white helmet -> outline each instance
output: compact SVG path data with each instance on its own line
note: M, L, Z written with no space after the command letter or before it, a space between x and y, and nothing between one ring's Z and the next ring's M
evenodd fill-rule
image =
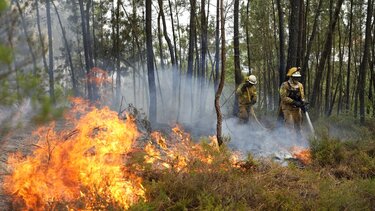
M257 80L255 75L251 75L247 77L246 81L249 82L249 83L254 85L257 84Z
M301 75L300 71L297 71L293 73L292 76L293 77L301 77Z

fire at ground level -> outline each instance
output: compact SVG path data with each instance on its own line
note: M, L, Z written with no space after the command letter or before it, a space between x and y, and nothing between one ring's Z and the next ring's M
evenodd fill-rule
M128 158L140 151L144 153L144 161L154 169L172 169L183 172L193 163L199 162L208 165L215 162L205 148L198 144L193 143L190 134L186 133L179 127L175 127L164 135L158 132L147 133L139 127L140 122L130 116L126 115L124 120L119 119L116 112L111 111L107 108L98 109L82 104L84 102L75 102L78 106L74 107L64 122L34 129L33 135L24 131L24 135L6 137L2 143L2 182L3 186L2 199L4 206L11 205L12 209L21 207L39 209L64 201L70 206L76 206L87 209L94 209L101 204L95 200L95 194L104 194L107 198L101 200L119 203L122 208L127 208L140 199L145 199L144 191L141 178L138 171L145 171L140 167L128 167ZM250 152L257 156L277 158L283 160L303 156L300 160L304 165L309 163L309 152L299 148L291 148L291 146L305 146L307 140L294 142L286 138L291 135L284 129L272 130L265 130L261 128L252 127L248 124L237 124L235 119L226 119L225 132L232 137L228 145L235 151L240 151L243 155ZM233 153L230 157L231 168L240 168L241 154ZM215 149L216 138L210 138L210 148ZM68 204L79 199L84 205ZM194 127L189 129L194 132Z

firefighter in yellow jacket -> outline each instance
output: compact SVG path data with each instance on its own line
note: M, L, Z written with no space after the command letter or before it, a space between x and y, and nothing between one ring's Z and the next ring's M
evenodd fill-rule
M255 85L257 84L257 80L255 76L253 75L249 75L251 76L246 77L244 82L239 85L236 91L237 97L238 95L239 111L238 116L240 119L240 123L244 123L248 122L250 116L252 118L254 115L253 105L257 102L257 93Z
M289 80L283 83L280 88L281 105L281 109L284 119L286 126L291 129L294 129L298 139L301 135L302 113L303 110L305 112L307 108L306 105L303 85L298 81L301 77L300 68L298 67L293 67L288 70L287 76L289 77Z

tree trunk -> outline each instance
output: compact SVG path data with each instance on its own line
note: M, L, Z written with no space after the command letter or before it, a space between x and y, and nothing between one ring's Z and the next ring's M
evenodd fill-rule
M351 0L350 12L349 25L349 38L348 43L349 41L348 52L348 57L347 72L346 85L345 100L346 98L345 106L346 112L349 112L350 108L350 80L352 80L351 77L351 60L352 42L352 36L353 18L353 4L354 4L353 0Z
M59 24L62 31L63 38L68 60L71 71L71 77L73 89L74 96L78 96L78 90L76 81L75 76L75 72L72 60L71 52L68 41L66 36L66 32L64 27L63 27L61 19L58 11L56 6L53 1L52 1L56 14L58 18Z
M297 65L298 57L298 40L300 31L299 27L300 9L301 5L300 4L300 0L290 0L290 4L291 10L289 25L289 36L287 64L286 70L287 68L287 70Z
M150 0L146 0L145 4L146 8L146 36L147 58L148 80L150 97L149 106L149 119L151 123L156 123L157 113L157 106L156 89L154 71L153 51L152 38L152 12L151 7L152 1Z
M53 53L52 34L52 27L50 11L50 0L47 0L46 2L47 22L48 32L48 36L49 50L48 48L49 54L49 69L48 73L49 77L49 93L51 100L53 103L54 105L56 102L54 92L54 74L53 70L54 66L53 59Z
M36 76L37 67L36 62L36 58L31 45L32 45L31 42L30 38L28 34L26 23L18 0L15 0L16 2L17 7L20 14L21 20L22 29L23 29L25 35L29 50L30 54L32 58L33 66L33 75Z
M242 80L242 76L240 64L240 56L239 37L239 0L235 0L234 3L234 65L235 87L237 90L237 87L241 84ZM235 97L235 103L233 109L233 115L237 115L239 109L238 104L238 98L236 94Z
M303 66L302 71L308 72L307 71L309 67L308 66L308 65L311 52L311 49L313 45L313 43L317 33L318 22L321 11L323 0L319 0L318 6L316 10L314 19L312 31L307 45L305 56L303 60ZM302 82L305 86L306 77L306 74L302 74Z
M217 6L216 9L216 21L215 40L215 68L214 87L214 91L216 92L217 89L219 84L219 70L220 44L219 35L220 37L220 29L219 31L220 23L220 10L219 6ZM220 4L220 0L217 0L217 5L221 5Z
M322 51L320 62L317 70L312 92L310 103L311 107L315 107L317 96L320 91L320 85L323 73L328 56L331 50L333 36L335 27L341 8L341 6L344 0L338 0L335 10L333 18L331 22L327 31L326 40L324 46L323 53Z
M246 23L245 21L246 27L246 39L247 55L247 62L249 70L249 74L251 74L251 60L250 43L250 32L249 25L250 9L250 0L247 1L246 10Z
M44 42L42 36L40 24L40 17L39 10L39 6L38 1L40 0L35 0L37 16L37 24L39 39L41 45L42 51L42 58L45 71L48 72L48 67L44 51L45 49Z
M370 49L371 37L371 33L373 5L373 0L368 0L367 16L366 21L366 30L364 47L364 51L361 64L360 63L359 76L358 86L359 98L359 102L360 120L361 124L365 124L365 93L366 79L368 63Z
M224 86L225 76L225 69L226 55L225 57L226 52L225 45L226 47L225 40L225 28L224 9L223 0L221 0L220 2L221 30L221 41L222 45L221 56L222 60L221 61L222 64L221 69L221 73L220 82L217 90L215 96L215 106L217 117L217 138L219 146L223 145L222 128L222 115L220 105L220 97Z
M85 64L87 81L87 90L88 98L89 100L93 100L92 86L90 78L90 73L91 69L89 59L88 44L87 40L86 23L85 14L84 9L83 0L79 0L80 13L81 17L81 22L82 34L84 49Z
M284 26L284 17L283 10L281 4L281 0L277 0L277 4L279 21L279 46L280 44L279 51L280 51L279 56L279 76L280 80L279 83L280 85L284 82L286 77L285 68L285 45Z
M157 19L158 29L158 34L159 48L160 60L160 64L162 69L165 69L164 59L163 50L163 46L162 35L160 21L161 17L161 13L159 11L158 21Z
M190 12L190 21L189 38L188 57L188 65L187 74L189 79L191 79L193 74L193 66L194 58L195 34L195 18L196 4L196 0L190 0L191 7Z

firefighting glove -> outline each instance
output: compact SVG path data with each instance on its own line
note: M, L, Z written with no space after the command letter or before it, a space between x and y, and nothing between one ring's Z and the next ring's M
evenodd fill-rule
M253 105L257 102L255 98L253 97L252 96L250 103L252 105Z
M302 105L301 109L305 114L309 109L309 103L307 102L303 102L303 107Z
M303 102L301 101L293 101L292 103L295 107L300 108L303 106Z

